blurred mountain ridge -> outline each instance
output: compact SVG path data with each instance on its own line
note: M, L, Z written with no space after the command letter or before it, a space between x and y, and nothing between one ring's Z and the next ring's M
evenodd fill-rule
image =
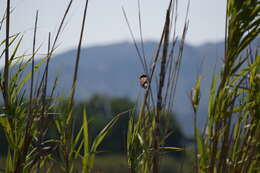
M120 42L118 43L82 48L81 53L77 86L75 97L77 101L83 101L89 99L92 95L97 94L105 95L115 97L127 97L135 101L140 101L143 97L144 89L139 86L139 76L144 73L134 44L129 42ZM184 50L174 103L172 109L175 113L180 124L186 134L193 135L192 110L188 95L193 87L198 76L202 76L201 91L201 100L199 110L198 119L199 127L203 127L207 113L207 106L211 81L213 74L218 75L223 64L224 52L224 42L210 42L196 46L185 43ZM49 77L49 92L56 78L58 77L56 96L68 96L70 91L75 65L76 49L72 49L65 52L53 56L50 62ZM152 41L146 41L144 44L144 49L147 60L148 68L157 50L158 42ZM258 47L260 40L259 37L252 45L252 47ZM178 49L179 43L177 40L175 54L178 55ZM29 73L30 69L30 64L24 73L25 74ZM141 42L136 45L141 49ZM43 65L39 71L43 71ZM41 73L35 76L41 77ZM29 85L26 85L29 92Z
M138 79L141 74L143 74L143 70L133 43L125 42L120 43L82 48L76 94L76 100L82 100L87 99L94 94L98 93L116 97L121 96L130 97L133 101L142 99L144 89L140 88ZM188 93L192 88L198 75L203 75L202 88L201 114L205 115L207 110L207 94L209 90L211 81L211 77L215 68L219 69L223 56L224 42L218 42L216 43L208 43L198 46L193 46L189 44L185 44L184 51L176 95L173 107L174 112L176 112L177 118L183 126L185 133L191 133L192 129L192 114L190 102L188 97ZM70 50L68 51L53 57L50 64L50 81L54 81L54 79L58 74L58 82L57 95L69 93L69 90L71 86L75 63L76 50ZM150 65L157 48L158 43L153 41L144 42L145 55L148 63ZM177 42L176 47L178 51L179 44ZM140 48L140 43L137 44Z

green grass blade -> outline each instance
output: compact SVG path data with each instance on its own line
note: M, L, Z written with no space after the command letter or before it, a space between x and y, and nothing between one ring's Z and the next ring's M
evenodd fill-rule
M83 166L82 173L84 173L88 172L90 167L89 162L89 156L90 158L89 151L89 137L88 124L86 111L84 108L83 115L83 132L84 136L83 134L84 151Z

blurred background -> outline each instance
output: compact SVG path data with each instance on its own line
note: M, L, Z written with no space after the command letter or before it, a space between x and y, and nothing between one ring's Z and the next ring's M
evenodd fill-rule
M109 1L95 0L90 0L89 4L86 27L86 34L84 39L80 67L79 81L77 95L77 100L84 100L97 93L112 96L125 96L137 102L142 91L138 83L138 77L143 73L130 33L123 15L122 8L124 8L137 41L140 40L138 21L138 0L113 0ZM178 86L174 111L178 114L178 118L186 133L190 133L191 109L187 94L193 86L195 79L199 74L203 74L204 89L205 93L209 87L209 80L213 67L221 62L223 51L223 44L225 20L225 0L213 1L202 0L199 2L191 0L188 15L189 23L189 27L185 45L183 60ZM48 31L54 35L57 31L59 23L69 2L68 0L12 0L11 5L13 9L11 21L11 33L16 33L20 32L25 36L19 50L22 53L31 53L32 41L32 34L36 11L39 10L39 21L36 46L40 47L38 59L47 52L47 45ZM51 63L52 82L58 74L60 78L59 94L67 92L69 88L72 77L72 72L74 67L73 58L79 37L80 27L82 17L84 1L79 0L75 0L73 4L61 36L58 41L59 45L55 53L55 57ZM145 52L150 61L154 54L156 45L162 32L166 11L168 4L168 0L141 0L140 5ZM178 19L176 27L177 33L181 37L188 5L188 0L178 1ZM3 16L5 9L5 1L1 0L0 12ZM0 37L4 38L3 28ZM1 59L1 66L3 66L3 59ZM208 100L204 98L204 104Z
M138 0L90 0L86 22L86 33L84 38L76 96L77 105L76 114L80 117L84 104L87 108L87 113L90 117L91 134L95 136L113 116L123 111L133 108L142 98L144 91L139 85L138 77L144 72L140 63L125 20L121 9L124 8L135 36L140 47L140 41L138 21ZM190 146L193 140L192 110L188 95L195 82L197 76L202 74L202 99L200 109L199 123L202 127L204 120L203 115L206 115L208 98L203 96L209 95L210 81L214 67L219 67L223 56L225 19L225 0L212 1L202 0L200 1L191 1L188 13L189 26L177 90L174 104L172 109L171 124L174 134L168 139L167 144L181 147ZM40 48L38 59L47 51L47 44L48 32L55 34L69 0L11 0L13 10L11 17L11 35L19 32L24 35L23 43L18 52L28 54L32 52L32 34L36 11L39 10L38 32L36 45ZM58 87L55 92L56 96L66 96L70 89L74 65L74 61L82 17L84 1L76 0L73 4L61 36L58 41L59 45L50 64L50 84L58 77ZM150 62L155 52L163 27L167 7L169 0L141 0L141 12L145 54ZM123 168L113 172L119 172L125 169L126 165L121 155L126 152L126 140L119 140L125 137L128 118L123 118L103 144L104 148L104 155L111 155L107 157L101 157L97 164L101 164L100 168L104 169L104 165L113 169L110 163L117 158ZM181 38L188 4L188 0L178 1L178 19L176 27L178 33ZM165 172L178 169L171 167L171 161L176 160L181 163L189 153L171 152L165 160ZM0 152L3 156L6 151L6 143L0 129ZM5 0L0 0L0 16L4 16L5 8ZM4 29L1 29L0 38L4 38ZM0 65L3 68L3 62L1 58ZM184 163L188 165L189 161Z

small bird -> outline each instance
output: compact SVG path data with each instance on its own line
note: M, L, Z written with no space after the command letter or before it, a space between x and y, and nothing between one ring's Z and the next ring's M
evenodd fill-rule
M147 75L144 74L139 77L139 81L142 88L143 87L145 90L147 88L149 83Z

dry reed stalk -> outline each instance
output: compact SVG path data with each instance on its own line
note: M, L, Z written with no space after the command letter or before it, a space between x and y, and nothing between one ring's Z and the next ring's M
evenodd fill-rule
M9 71L9 46L10 28L10 0L7 0L6 6L7 4L6 11L6 31L5 48L5 57L4 74L4 90L3 95L5 103L5 105L8 111L9 104L9 100L8 99L9 95L8 93Z
M66 130L67 132L65 137L67 141L66 147L65 150L65 162L66 172L69 173L71 169L70 165L71 159L70 160L71 154L71 141L73 130L73 117L72 117L74 102L74 98L76 89L77 79L79 69L79 65L81 49L84 31L85 29L85 25L87 13L88 5L89 0L86 0L85 3L84 12L82 22L80 36L77 51L75 66L74 71L73 79L72 83L71 92L68 110L68 116L66 120Z
M171 11L167 10L165 28L164 40L163 47L163 54L161 59L160 74L159 85L159 89L157 95L157 102L155 120L155 128L153 134L154 132L153 153L153 168L152 172L155 173L159 173L159 169L160 141L160 115L163 107L162 98L162 94L164 86L166 71L166 65L168 54L169 35L170 23L170 12Z
M33 104L34 106L33 99L33 95L34 77L34 62L35 54L36 36L37 30L38 16L38 12L37 10L36 14L34 30L33 41L32 60L32 65L31 70L32 74L31 83L29 103L29 107L28 118L25 131L25 137L21 153L19 153L19 156L16 165L15 169L15 173L18 173L23 171L25 165L23 163L25 162L26 156L28 152L30 143L32 139L32 137L30 133L31 127L33 123Z

